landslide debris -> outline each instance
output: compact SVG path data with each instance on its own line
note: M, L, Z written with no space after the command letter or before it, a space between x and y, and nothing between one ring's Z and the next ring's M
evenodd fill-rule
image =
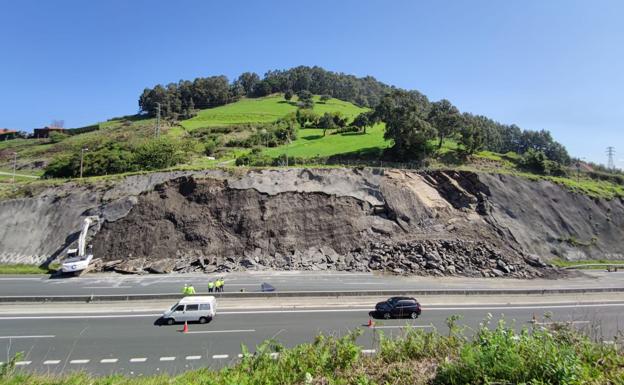
M75 245L84 216L99 215L101 224L89 241L94 247L97 269L133 274L197 271L211 272L248 269L382 271L398 274L451 275L528 278L556 274L543 262L553 257L572 259L605 258L622 259L621 242L624 237L624 206L621 199L604 200L573 193L551 182L530 180L515 176L453 171L412 172L403 170L362 168L358 169L307 169L231 171L215 170L137 175L95 186L72 184L50 189L35 197L0 202L0 263L40 263L56 260ZM592 241L569 243L568 239Z

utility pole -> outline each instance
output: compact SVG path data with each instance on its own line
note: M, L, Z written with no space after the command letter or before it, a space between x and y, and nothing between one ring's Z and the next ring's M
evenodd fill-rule
M83 168L84 152L89 150L87 149L89 148L82 148L81 151L80 169L80 179L82 179L83 175Z
M615 170L615 165L614 161L615 149L613 146L608 146L610 147L607 147L608 163L607 168L612 171Z
M15 151L13 154L14 156L13 169L12 184L15 184L16 170L17 157L17 153Z
M157 102L156 104L157 106L157 116L156 133L157 138L160 134L160 122L161 108L161 104Z

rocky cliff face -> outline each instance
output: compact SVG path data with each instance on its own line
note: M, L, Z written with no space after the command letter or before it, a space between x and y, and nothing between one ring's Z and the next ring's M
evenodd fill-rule
M541 261L556 256L573 259L593 257L621 258L621 241L624 237L624 205L621 200L605 201L574 194L550 182L536 182L513 176L438 171L426 173L371 169L293 169L252 171L237 175L220 171L164 173L130 177L108 186L77 187L69 186L47 191L38 197L0 202L0 262L44 262L55 258L75 241L84 215L99 215L103 220L91 240L100 268L129 272L220 271L243 269L329 269L363 271L383 270L406 274L532 277L550 273Z

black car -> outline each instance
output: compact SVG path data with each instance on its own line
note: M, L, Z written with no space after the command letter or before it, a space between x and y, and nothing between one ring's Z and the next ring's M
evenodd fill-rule
M419 303L415 298L409 297L391 297L386 301L377 303L375 307L375 313L381 317L386 318L384 319L410 317L414 319L418 318L422 311Z

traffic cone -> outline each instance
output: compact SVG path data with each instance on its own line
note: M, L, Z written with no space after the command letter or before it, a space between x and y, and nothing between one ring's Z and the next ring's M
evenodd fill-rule
M534 324L538 323L537 322L537 318L534 312L532 318L531 322Z
M187 333L188 331L188 325L187 321L185 321L184 326L182 331L183 333Z
M374 321L373 323L372 319L369 318L368 325L369 328L374 327Z

